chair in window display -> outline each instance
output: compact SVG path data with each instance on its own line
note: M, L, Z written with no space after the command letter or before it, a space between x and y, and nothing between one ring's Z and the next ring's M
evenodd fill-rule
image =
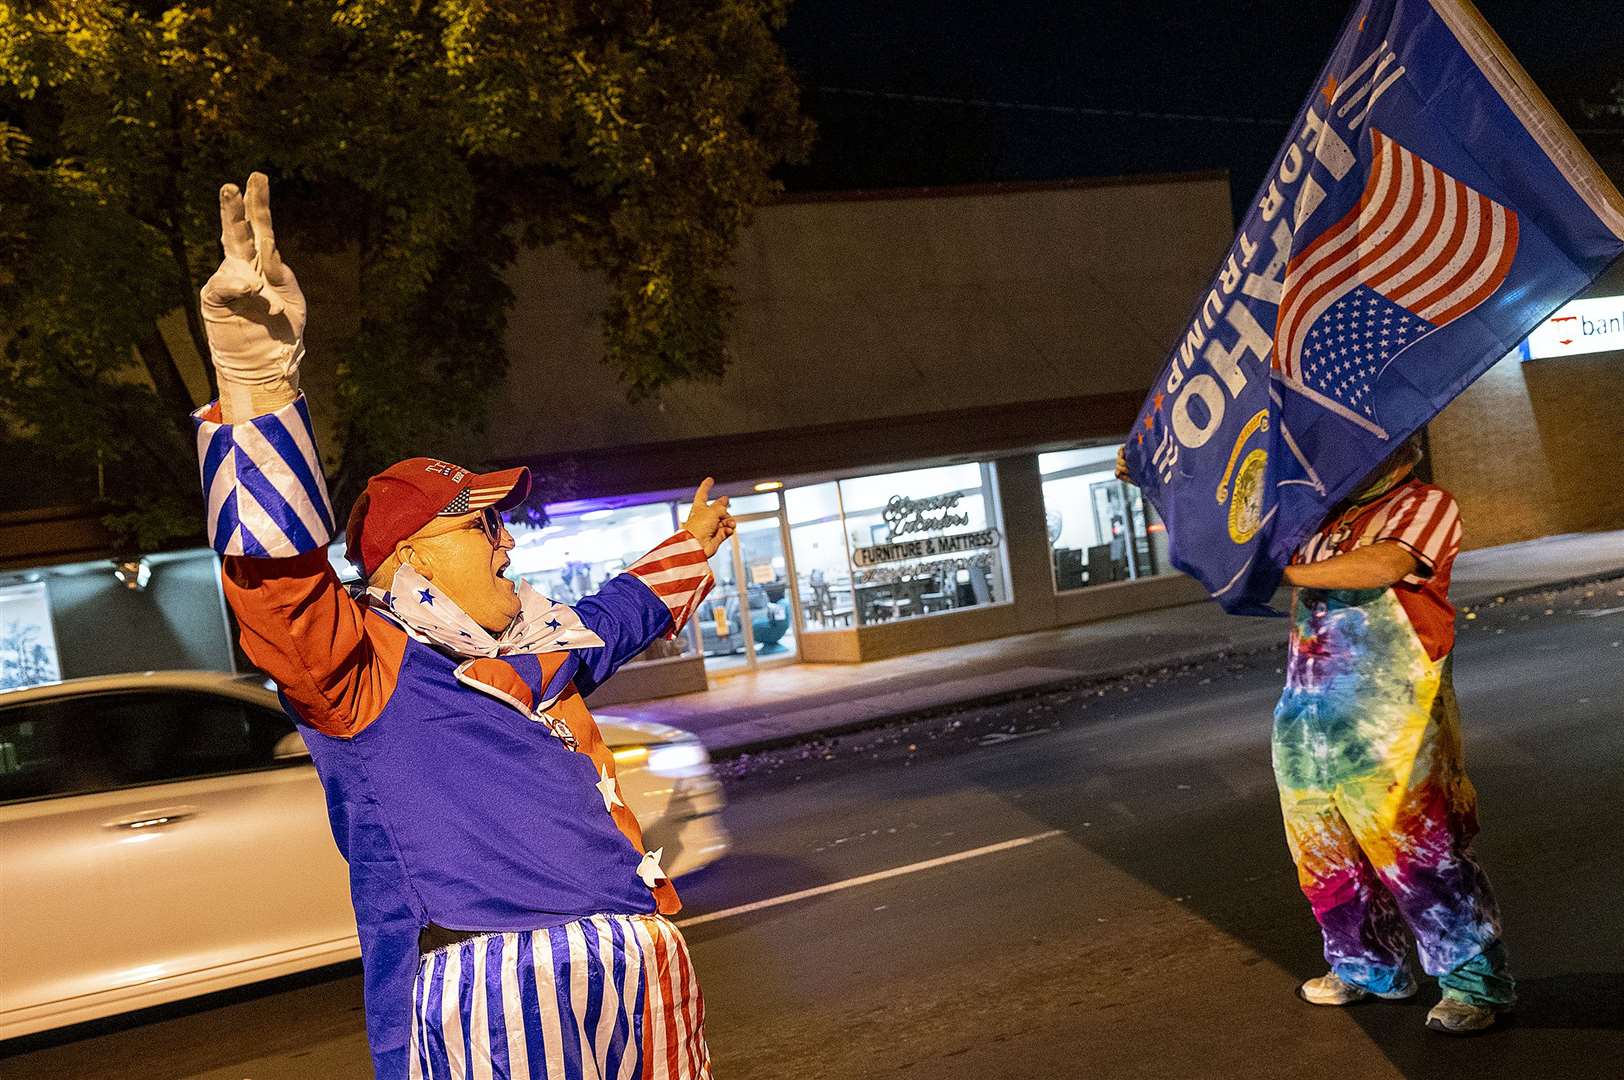
M759 585L750 585L746 592L751 618L751 627L758 652L776 652L784 648L780 643L789 628L788 602L770 600L766 589ZM715 605L708 605L700 628L706 655L733 655L744 651L745 643L740 616L740 604L737 596L729 596L720 607L723 616L718 620ZM727 631L724 635L720 629L725 621Z
M1076 548L1062 547L1054 550L1056 586L1059 591L1064 591L1083 587L1086 583L1082 550Z
M985 568L979 565L957 570L955 595L958 607L966 607L990 603L992 599L992 588Z
M737 616L738 607L736 598L730 596L725 600L714 600L704 605L700 622L703 652L709 656L733 655L744 651L744 642Z
M783 599L773 600L765 586L751 586L748 590L752 623L752 631L758 652L779 652L784 648L780 643L789 628L788 603ZM783 595L781 588L778 594Z
M925 599L927 595L939 593L938 580L934 575L924 575L907 578L898 584L898 615L909 616L922 614L929 610Z
M888 620L896 614L896 587L888 583L872 583L856 586L854 593L855 603L860 612L861 623L870 624Z
M826 614L832 607L831 590L821 569L814 569L809 573L803 597L807 621L815 621L821 624L826 620Z
M1112 581L1112 561L1110 555L1110 546L1106 544L1092 545L1087 549L1088 561L1087 566L1088 584L1095 585Z

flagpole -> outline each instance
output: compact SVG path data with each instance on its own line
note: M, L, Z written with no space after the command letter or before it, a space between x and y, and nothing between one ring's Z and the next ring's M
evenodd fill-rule
M1470 0L1429 0L1430 4L1477 65L1480 71L1602 223L1616 236L1624 240L1624 197L1605 175L1591 155Z

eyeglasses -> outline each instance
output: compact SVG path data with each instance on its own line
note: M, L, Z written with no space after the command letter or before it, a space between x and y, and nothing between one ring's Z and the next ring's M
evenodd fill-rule
M459 535L466 531L478 531L493 548L500 547L506 534L505 525L499 512L492 506L478 512L473 520L453 528L442 529L423 535L430 536L444 536Z
M468 527L480 530L493 548L500 546L501 538L505 527L499 512L493 507L487 507L479 512L479 517Z

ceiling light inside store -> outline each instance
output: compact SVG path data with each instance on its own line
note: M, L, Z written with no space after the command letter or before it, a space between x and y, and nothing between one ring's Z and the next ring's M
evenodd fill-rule
M767 481L758 483L754 485L754 491L758 493L763 493L780 490L784 487L783 482L777 481Z

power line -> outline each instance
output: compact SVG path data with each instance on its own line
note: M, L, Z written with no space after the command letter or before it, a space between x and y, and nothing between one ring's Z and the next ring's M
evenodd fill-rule
M1292 122L1288 119L1121 109L1084 106L1058 105L870 90L820 85L813 88L817 93L932 105L1046 114L1215 123L1226 123L1286 127Z
M917 104L1041 114L1116 118L1179 122L1217 123L1285 128L1290 126L1292 119L1218 114L1206 114L1034 103L860 89L817 84L810 89L824 94ZM1571 130L1580 135L1624 135L1624 127L1578 127Z

